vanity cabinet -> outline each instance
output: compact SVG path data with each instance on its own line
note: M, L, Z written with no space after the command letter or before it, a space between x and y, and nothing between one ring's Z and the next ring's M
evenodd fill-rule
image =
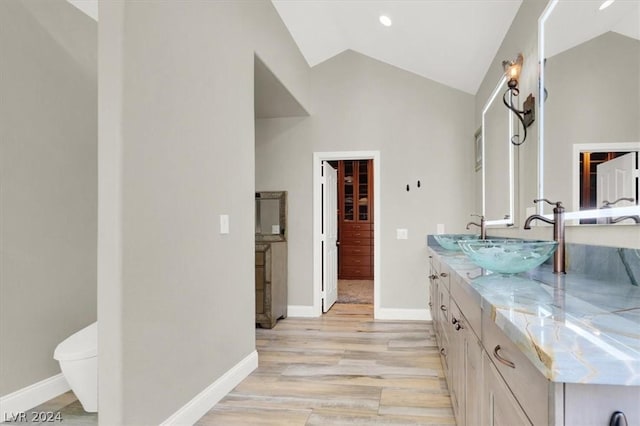
M517 401L491 361L486 353L482 357L484 374L483 387L483 403L484 409L482 415L482 425L497 426L532 425L531 421L527 417Z
M286 254L287 246L287 242L269 242L267 243L256 243L255 250L255 295L256 323L263 328L273 328L278 319L287 317L287 259Z
M570 383L546 378L584 370L592 353L582 350L577 341L545 341L549 347L521 342L517 345L509 333L533 334L536 324L512 322L508 317L497 318L498 310L509 316L509 296L497 299L499 303L494 305L495 289L491 286L471 286L466 275L473 270L464 266L456 259L455 268L462 267L463 273L451 268L447 262L447 256L442 256L430 248L429 301L434 328L457 425L462 426L488 425L493 426L536 425L570 426L577 425L607 425L616 411L623 412L629 425L640 424L640 386L612 385L598 383ZM574 324L565 319L554 323L554 331L548 339L577 339L568 333L579 326L579 322ZM630 363L625 369L633 372L640 360L623 358L627 361L607 360L609 369ZM573 356L575 364L557 365L565 354L560 350L551 351L554 347L577 351ZM537 305L527 306L526 297L518 301L519 305L512 313L517 317L519 310L535 310ZM600 356L606 360L614 356L616 352L603 352ZM589 344L588 349L592 351L600 350L598 346ZM578 338L597 339L589 335L578 334ZM599 372L597 364L590 371L593 376ZM622 380L634 380L628 373ZM628 341L629 346L637 345L636 341ZM533 359L540 361L540 365L534 364ZM613 375L610 380L620 380ZM562 318L570 316L562 312ZM540 289L540 294L546 293L544 289Z

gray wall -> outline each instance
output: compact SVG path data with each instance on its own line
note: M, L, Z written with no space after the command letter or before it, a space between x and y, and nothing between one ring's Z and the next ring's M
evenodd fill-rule
M482 107L488 98L503 70L501 64L502 60L515 58L518 52L523 52L525 60L520 83L522 101L530 93L537 94L538 68L537 38L538 34L538 19L547 4L547 0L524 0L491 65L488 70L475 98L475 117L476 127L480 125ZM516 225L511 228L491 228L488 234L535 239L552 239L551 229L547 227L538 227L531 230L523 230L522 225L526 216L526 208L534 206L533 199L537 198L538 166L538 132L537 122L528 129L529 134L526 142L516 150L518 156L519 170L516 183ZM598 225L600 226L573 226L566 229L566 237L568 242L637 248L640 247L640 226ZM476 172L476 194L480 189L479 180L480 174ZM580 103L576 101L574 106L579 109ZM480 198L476 196L476 204Z
M563 200L568 207L573 205L573 164L579 160L573 157L573 145L583 143L640 142L640 96L631 95L640 92L640 41L612 32L608 32L596 38L549 58L546 65L545 84L550 94L545 104L546 119L545 124L545 196L554 200ZM576 108L576 100L581 105Z
M157 424L168 417L255 350L254 297L254 53L258 55L303 106L308 100L308 67L269 1L157 2L100 3L100 116L101 170L100 198L99 285L100 335L105 343L100 350L100 424ZM230 215L230 235L219 235L219 214Z
M0 397L60 373L58 363L51 358L56 345L72 333L96 320L97 164L97 24L63 0L45 0L33 1L3 0L0 4L0 51L3 55L0 88L0 260Z
M473 173L473 97L469 95L351 51L347 51L311 69L311 117L256 120L256 190L288 190L289 292L289 305L313 305L312 278L312 152L380 150L381 160L381 260L381 308L425 309L427 297L425 243L425 234L436 232L436 224L444 223L448 232L462 232L472 210L472 188L469 184ZM409 240L396 240L396 228L408 228ZM421 181L423 187L416 189L417 179ZM405 190L406 184L411 184L411 192Z

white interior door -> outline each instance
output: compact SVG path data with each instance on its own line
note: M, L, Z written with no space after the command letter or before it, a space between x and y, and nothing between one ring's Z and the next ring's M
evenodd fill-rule
M604 201L613 202L623 197L633 198L634 202L627 202L623 201L617 204L618 207L635 204L636 198L636 157L637 153L632 152L597 165L597 206L602 208Z
M322 216L323 272L322 280L323 300L323 312L327 312L337 300L337 258L338 254L337 249L337 171L327 162L323 160L322 165L323 180L322 181Z

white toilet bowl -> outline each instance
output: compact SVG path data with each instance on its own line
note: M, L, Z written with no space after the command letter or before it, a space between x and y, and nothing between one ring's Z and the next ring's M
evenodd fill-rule
M66 339L57 346L54 353L54 357L59 363L63 374L68 383L82 405L85 411L90 412L98 412L98 389L97 378L98 374L97 357L97 322L96 322L77 332Z

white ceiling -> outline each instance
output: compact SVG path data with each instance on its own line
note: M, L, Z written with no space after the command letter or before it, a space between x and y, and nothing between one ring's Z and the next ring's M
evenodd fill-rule
M322 0L271 0L310 66L314 66L348 49L352 50L471 94L475 94L519 8L522 0ZM390 27L381 26L378 17L383 14L389 16L394 24Z

